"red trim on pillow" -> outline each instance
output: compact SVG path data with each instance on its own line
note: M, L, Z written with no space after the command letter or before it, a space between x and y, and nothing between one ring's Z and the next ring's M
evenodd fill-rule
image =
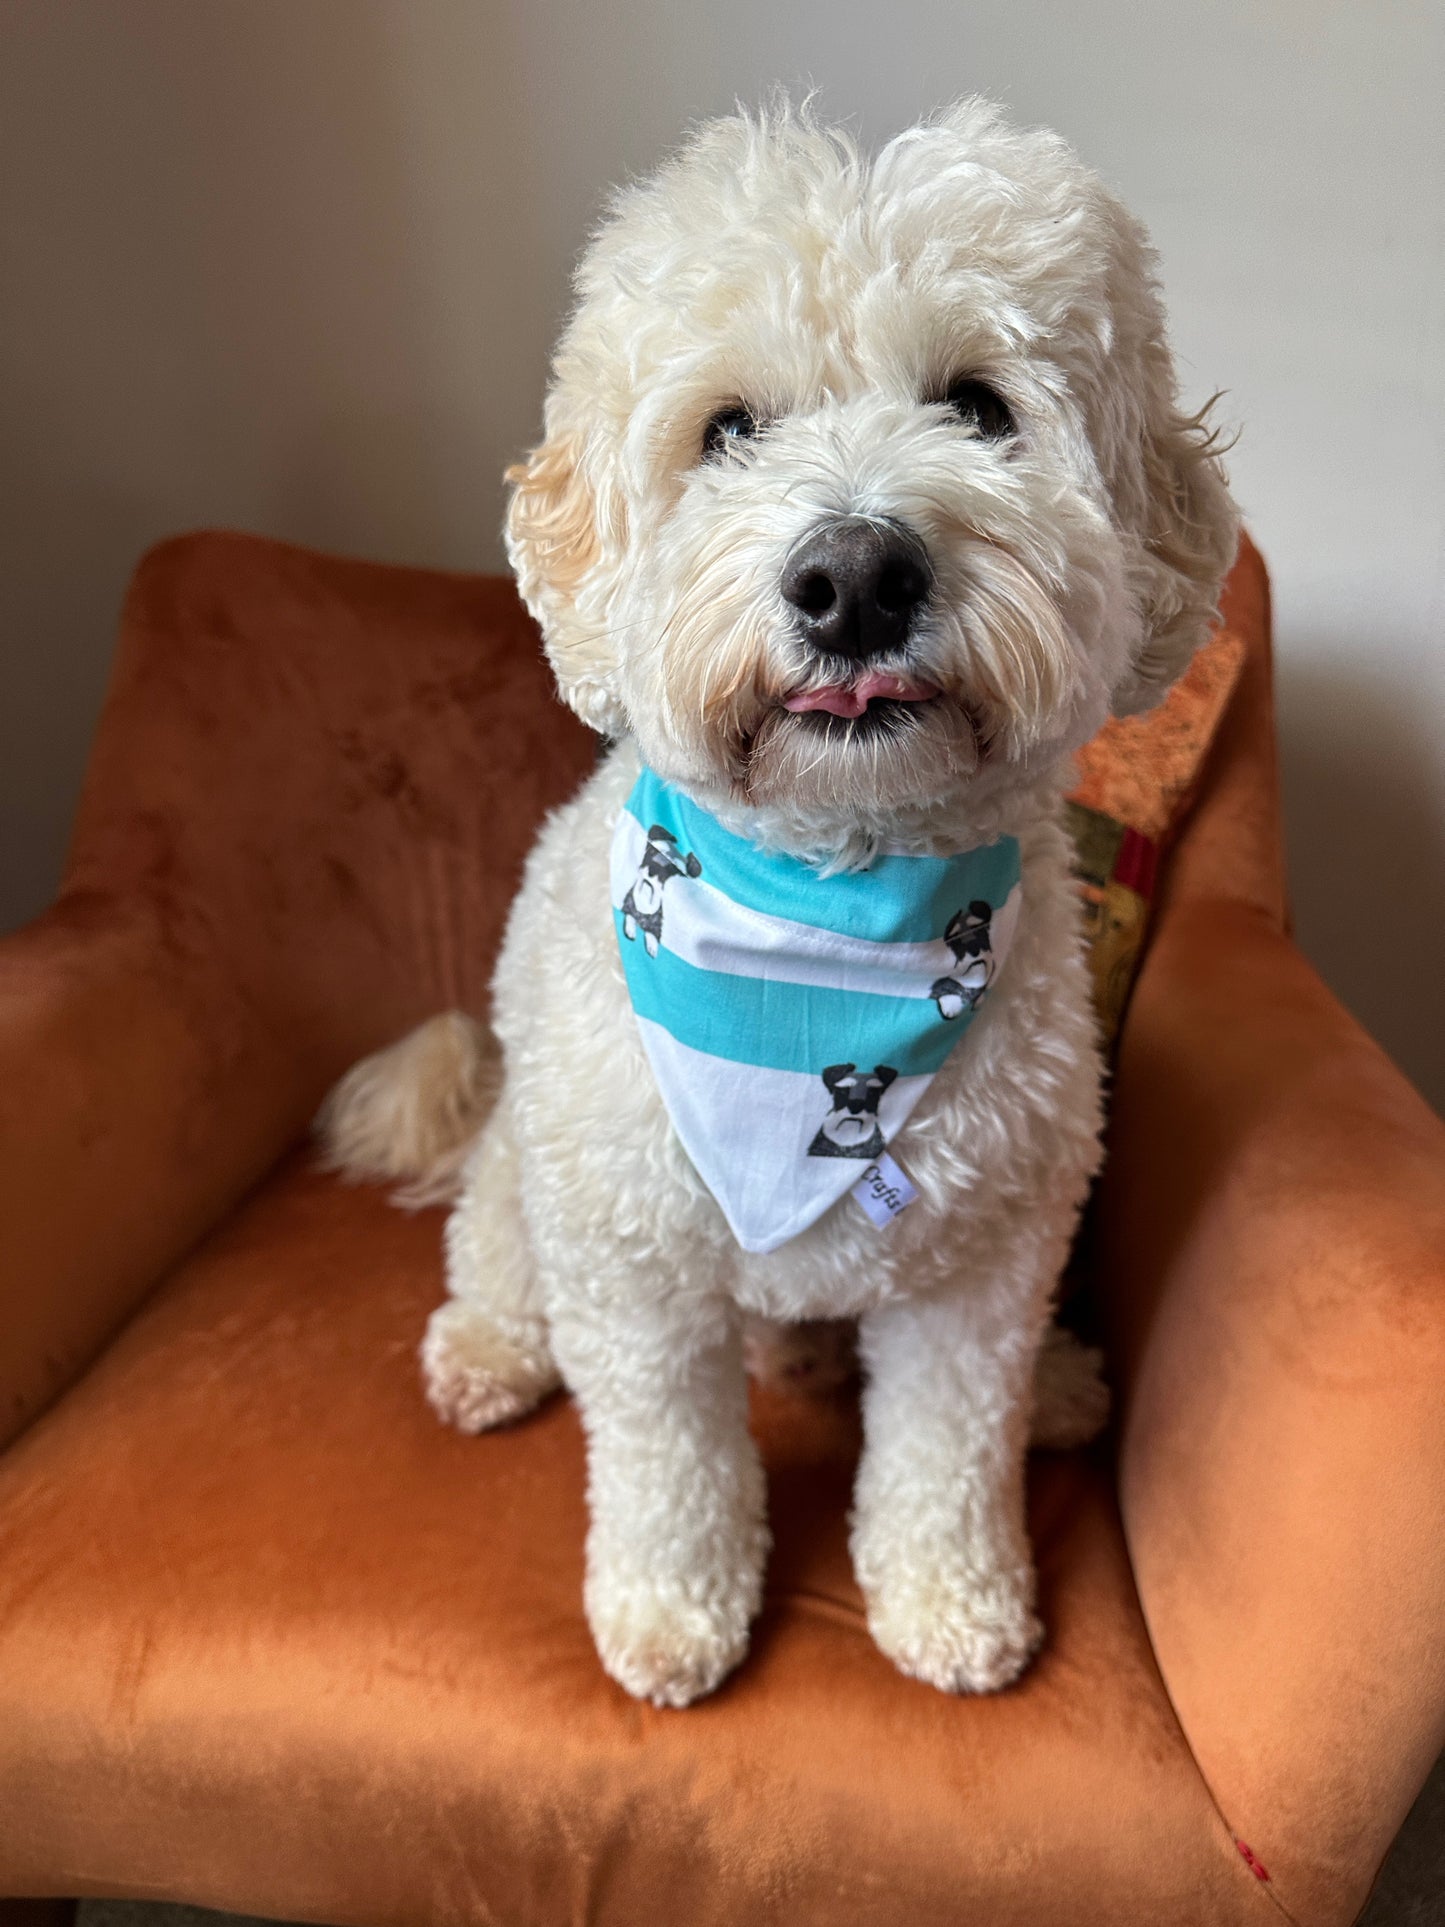
M1112 874L1112 880L1130 889L1146 901L1152 898L1158 871L1159 851L1156 843L1134 828L1125 826Z

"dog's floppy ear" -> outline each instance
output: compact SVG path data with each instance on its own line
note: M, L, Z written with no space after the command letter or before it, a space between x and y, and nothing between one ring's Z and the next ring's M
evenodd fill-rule
M586 723L605 734L623 734L627 720L612 685L615 662L595 582L608 548L621 545L621 510L605 498L588 472L586 439L578 430L554 429L526 459L505 471L511 490L505 525L506 548L524 601L540 627L561 694Z
M1219 437L1208 423L1209 403L1195 415L1184 415L1176 405L1172 362L1161 333L1141 354L1142 394L1133 422L1132 448L1122 453L1115 479L1116 508L1122 526L1136 538L1129 573L1141 619L1140 640L1113 695L1112 707L1118 715L1137 713L1158 702L1187 665L1213 621L1223 580L1233 560L1238 540L1238 518L1219 457Z
M822 1080L831 1095L835 1095L840 1085L852 1080L856 1067L853 1062L826 1067L821 1074Z

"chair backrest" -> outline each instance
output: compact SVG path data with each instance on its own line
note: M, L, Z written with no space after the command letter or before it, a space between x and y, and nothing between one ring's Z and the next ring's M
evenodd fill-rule
M170 540L142 560L125 605L116 665L85 782L61 901L118 900L150 923L156 943L216 960L308 1068L316 1097L348 1063L434 1011L455 1005L481 1013L499 933L539 817L573 790L593 757L593 739L553 695L535 630L508 579L440 574L337 559L247 536L208 533Z
M1245 653L1239 681L1208 758L1195 804L1166 865L1158 904L1156 934L1163 929L1174 906L1210 897L1247 906L1279 929L1289 922L1276 732L1269 577L1260 553L1245 535L1221 600L1221 623L1244 641Z
M534 628L507 579L395 568L329 557L259 538L213 532L170 540L142 560L126 602L112 684L89 765L62 894L68 908L122 903L171 951L204 953L221 965L311 1070L317 1094L348 1063L432 1012L454 1006L481 1012L502 923L541 815L573 790L593 758L593 740L554 696ZM1225 620L1249 645L1242 683L1210 761L1200 800L1168 867L1162 903L1201 892L1247 897L1275 919L1284 914L1264 567L1246 540L1226 593Z

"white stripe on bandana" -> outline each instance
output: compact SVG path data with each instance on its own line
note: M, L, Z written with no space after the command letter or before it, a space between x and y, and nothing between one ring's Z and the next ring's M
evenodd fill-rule
M761 852L644 768L615 827L611 860L611 894L624 970L645 1049L678 1137L744 1250L765 1253L799 1234L873 1169L997 980L1016 928L1021 900L1019 849L1014 838L945 858L881 854L867 870L826 877L802 860Z

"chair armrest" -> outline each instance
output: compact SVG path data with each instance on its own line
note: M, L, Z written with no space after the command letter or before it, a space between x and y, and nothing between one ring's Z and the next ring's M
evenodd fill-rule
M1144 968L1124 1038L1098 1222L1098 1267L1120 1383L1120 1497L1140 1595L1161 1668L1188 1740L1224 1817L1295 1919L1349 1922L1445 1738L1445 1127L1319 981L1269 914L1249 903L1195 895L1172 906Z
M257 1179L301 1126L311 1091L219 966L198 953L181 954L137 911L73 896L23 931L0 941L0 1446L9 1440L86 1365L151 1284Z

